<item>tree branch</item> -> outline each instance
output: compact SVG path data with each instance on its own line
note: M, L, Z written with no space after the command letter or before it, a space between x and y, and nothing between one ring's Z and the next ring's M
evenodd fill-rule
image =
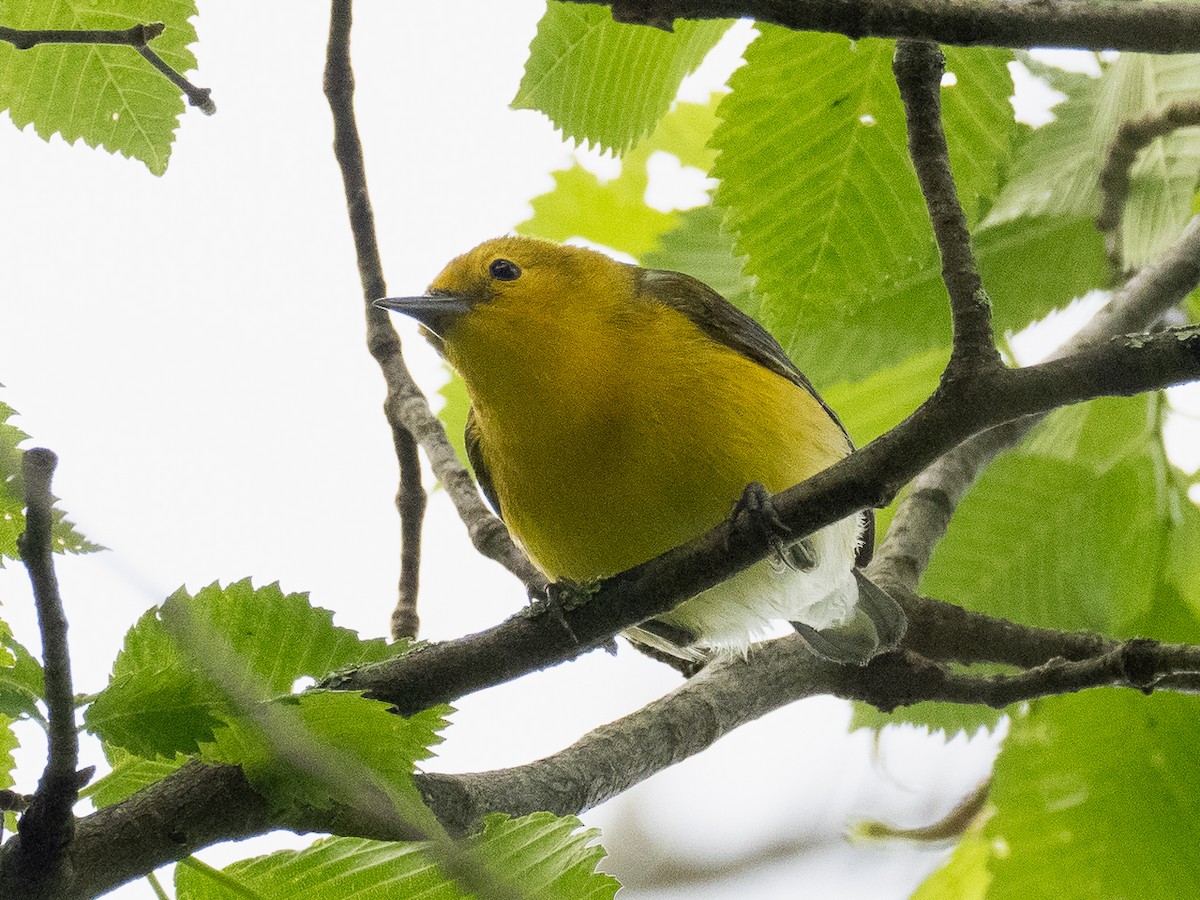
M349 57L352 0L332 0L325 76L325 92L334 121L334 152L342 175L365 305L368 349L380 367L388 390L383 411L391 429L402 476L396 502L401 518L402 548L398 603L392 618L394 637L415 636L418 619L416 609L421 527L426 501L421 481L417 445L424 449L434 472L454 504L477 550L509 569L532 590L544 591L545 581L513 543L502 523L486 509L468 472L459 461L442 428L408 370L398 338L386 311L371 306L373 300L387 295L366 179L365 166L353 105L354 80Z
M165 24L160 23L136 24L127 29L106 30L102 29L84 30L50 29L25 30L0 26L0 40L8 43L18 50L27 50L40 45L53 44L80 44L126 46L132 47L155 68L184 93L190 104L198 108L208 116L216 112L216 105L211 99L211 89L197 87L163 60L148 46L148 42L165 32Z
M944 455L913 481L911 489L899 505L870 569L871 576L888 586L914 592L936 546L945 533L955 509L980 474L997 454L1019 442L1037 422L1038 418L1010 422L980 434ZM1142 330L1180 303L1200 281L1200 216L1188 223L1178 241L1157 263L1142 270L1073 337L1056 352L1056 359L1094 347L1118 335Z
M1158 138L1164 137L1181 128L1200 125L1200 99L1172 104L1163 109L1136 119L1123 122L1107 150L1099 178L1101 194L1101 210L1096 220L1097 228L1106 234L1106 252L1114 269L1121 270L1120 224L1130 188L1130 173L1138 153Z
M20 821L18 850L0 856L0 896L55 897L61 884L69 882L72 874L65 865L75 826L73 807L79 794L78 743L67 637L67 624L53 564L51 482L58 458L49 450L38 448L25 452L22 463L26 508L26 528L18 540L18 548L32 584L41 634L46 704L48 711L48 759L36 791Z
M803 4L787 0L570 0L574 2L613 7L614 19L666 27L676 19L726 19L747 18L792 29L843 34L853 39L866 37L909 38L959 46L1034 47L1058 47L1167 53L1200 52L1200 10L1188 3L1131 4L1120 0L1058 0L1054 3L1012 2L1005 0L807 0Z
M943 377L954 378L964 369L1001 367L1002 363L994 342L989 299L983 288L970 243L970 236L950 167L948 148L942 124L940 96L945 60L937 45L922 41L900 40L896 46L893 69L905 109L909 150L929 213L942 261L942 276L948 290L952 317L953 352Z
M571 746L544 759L510 769L460 775L425 774L415 777L421 792L450 833L468 833L489 811L520 815L540 809L572 815L603 802L656 773L704 749L734 729L799 699L824 693L888 708L928 700L986 704L1001 708L1014 702L1096 687L1119 686L1146 692L1171 684L1200 691L1200 648L1138 639L1121 642L1101 640L1094 653L1081 660L1056 660L1018 675L978 677L953 673L912 652L895 652L876 658L867 667L841 666L814 656L797 636L757 646L747 658L731 657L714 663L672 693L623 718L594 730ZM81 820L72 854L76 879L62 897L86 898L217 841L239 839L280 827L384 839L399 837L383 830L378 818L343 807L324 809L301 808L273 815L236 767L193 762L121 803L103 809Z
M937 458L972 435L1003 422L1104 395L1130 395L1200 377L1200 329L1186 328L1157 334L1123 337L1067 358L1021 369L982 371L943 386L904 423L839 463L773 498L782 522L799 538L868 507L886 505L905 483ZM695 540L588 589L585 596L564 603L538 604L496 627L456 641L433 645L403 657L338 675L325 686L366 692L408 713L562 662L607 643L616 632L663 612L764 558L771 551L762 532L743 520L725 522Z

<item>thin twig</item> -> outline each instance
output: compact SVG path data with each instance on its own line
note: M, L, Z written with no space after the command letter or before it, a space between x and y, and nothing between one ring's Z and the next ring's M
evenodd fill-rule
M747 18L796 30L841 33L853 39L868 37L909 38L959 46L1032 47L1061 47L1100 50L1108 49L1162 53L1200 52L1200 9L1185 2L1135 4L1120 0L1060 0L1050 3L997 0L890 0L886 2L848 2L841 0L691 0L569 0L573 2L614 7L618 21L640 22L664 28L676 19L730 19Z
M901 500L869 573L880 582L914 592L935 548L944 535L954 511L977 478L996 455L1019 442L1041 417L1008 422L974 437L947 453L914 480L909 493ZM1200 216L1189 222L1179 240L1158 262L1140 271L1077 334L1063 344L1052 358L1063 358L1093 347L1118 335L1143 330L1184 299L1200 281Z
M165 30L165 24L159 23L136 24L127 29L105 30L101 29L83 30L51 29L16 29L0 26L0 40L8 43L19 50L27 50L40 45L60 44L128 46L133 48L156 69L184 93L191 105L197 107L207 116L216 113L216 105L211 99L211 89L197 87L167 63L147 45L149 41L161 35Z
M334 152L341 170L365 305L368 348L383 374L388 391L383 410L390 426L402 476L396 502L401 518L401 571L398 602L392 618L394 637L415 637L418 621L416 607L420 553L420 535L426 500L420 477L419 445L425 451L434 472L452 500L477 550L510 570L533 591L544 591L545 581L513 543L502 523L486 509L468 472L459 461L440 424L411 376L403 357L400 343L386 311L371 306L373 300L387 295L366 179L365 166L353 105L354 80L349 55L351 0L332 0L324 89L334 119Z
M78 797L78 742L67 636L67 624L53 564L51 480L58 461L54 453L41 447L25 452L22 461L26 508L26 527L17 544L32 584L41 635L46 706L48 710L48 759L36 791L19 824L21 856L2 872L0 887L18 888L21 892L4 896L52 897L70 874L63 870L76 825L72 809Z
M184 93L191 105L199 109L206 115L214 115L217 107L211 98L211 89L197 87L163 60L154 50L147 46L135 47L140 55Z
M126 29L80 29L76 30L60 29L17 29L0 26L0 40L8 43L18 50L26 50L42 44L99 44L137 47L144 46L151 40L161 35L166 30L163 22L136 24Z
M1120 228L1124 207L1129 195L1131 170L1139 152L1151 144L1155 139L1164 137L1181 128L1200 125L1200 99L1171 104L1162 110L1122 123L1107 150L1099 178L1101 194L1101 209L1096 221L1097 228L1105 234L1106 252L1115 271L1123 271Z
M909 153L914 163L942 259L942 273L949 295L953 329L953 352L943 377L955 378L965 369L1000 368L1002 363L994 342L991 324L990 302L983 288L970 244L970 237L950 167L948 149L941 119L940 91L945 65L944 57L936 45L924 41L902 40L897 43L893 68L906 113Z

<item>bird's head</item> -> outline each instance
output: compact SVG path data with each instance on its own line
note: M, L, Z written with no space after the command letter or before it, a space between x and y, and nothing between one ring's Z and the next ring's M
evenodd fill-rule
M376 299L375 306L401 312L419 321L440 351L462 371L476 354L506 355L526 346L543 346L552 341L572 343L572 335L579 337L602 322L609 322L635 295L636 270L589 249L518 236L491 239L451 261L421 296Z

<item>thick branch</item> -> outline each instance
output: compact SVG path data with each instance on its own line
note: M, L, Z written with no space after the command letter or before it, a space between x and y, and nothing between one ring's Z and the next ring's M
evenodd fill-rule
M615 19L663 26L677 19L725 19L748 18L793 29L844 34L854 39L865 37L909 38L959 46L1036 47L1061 47L1100 50L1109 49L1163 53L1200 52L1200 10L1188 3L1133 4L1118 0L1059 0L1049 3L996 0L807 0L801 4L790 0L570 0L574 2L612 6Z
M392 619L396 637L415 634L420 532L425 508L425 495L420 480L417 445L424 449L434 472L452 500L478 551L500 563L534 590L544 590L545 581L512 542L503 524L486 509L469 474L459 461L442 428L413 379L404 360L398 338L385 311L372 306L370 302L387 294L368 192L362 148L353 107L354 80L349 57L351 0L333 0L325 77L325 93L334 119L334 150L342 175L365 305L368 348L383 373L388 392L383 411L391 429L402 474L397 499L403 541L398 605Z
M8 43L19 50L27 50L39 45L56 44L80 44L126 46L132 47L155 68L182 91L190 103L209 116L216 112L216 107L211 98L211 89L197 87L163 60L148 46L148 42L162 34L166 28L163 23L136 24L127 29L107 30L99 29L85 30L47 29L25 30L0 26L0 40Z
M992 334L990 302L984 291L970 244L970 236L950 167L948 148L942 124L940 94L945 65L944 56L935 44L919 41L903 40L897 43L893 68L905 109L909 149L927 206L942 261L942 274L949 293L953 331L953 353L944 377L955 378L965 368L998 368L1002 365Z
M58 460L51 451L39 448L25 452L22 462L26 507L26 528L17 543L32 584L42 641L46 706L48 710L48 759L37 789L19 824L20 843L15 852L6 852L0 863L0 896L56 897L60 884L69 882L71 873L65 869L66 855L74 833L73 807L78 797L78 742L67 636L67 623L53 566L51 481Z
M433 810L452 833L468 832L488 811L519 815L540 809L570 815L599 804L656 773L704 749L735 728L804 697L825 694L865 701L887 709L927 699L990 705L999 708L1018 701L1095 687L1116 686L1145 691L1182 679L1192 691L1200 687L1193 676L1200 671L1200 648L1135 639L1124 642L1105 641L1092 656L1076 661L1058 660L1018 675L978 677L954 674L909 651L880 656L866 667L840 666L813 656L799 638L787 638L757 647L747 659L732 658L713 664L677 690L622 719L596 729L570 747L545 759L511 769L463 775L419 775L416 782ZM378 819L346 808L294 810L285 816L273 816L236 767L193 763L123 802L82 819L72 853L78 878L63 897L85 898L217 841L242 838L278 827L385 839L398 837L381 831Z

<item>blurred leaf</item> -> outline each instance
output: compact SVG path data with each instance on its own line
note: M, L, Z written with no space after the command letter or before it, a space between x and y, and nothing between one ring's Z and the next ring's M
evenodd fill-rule
M858 382L843 382L833 385L824 392L825 399L837 413L857 446L863 446L897 425L930 396L936 388L949 357L949 350L941 347L912 357L900 364L878 372Z
M734 254L732 239L722 226L722 212L711 204L681 212L677 218L678 226L661 236L657 247L644 254L639 261L644 267L682 272L699 279L738 307L752 314L752 299L753 281L743 274L745 259Z
M1058 697L1036 703L1027 715L1017 717L996 764L991 798L998 812L984 829L988 843L1000 848L990 858L991 900L1052 895L1063 900L1132 897L1187 897L1200 895L1200 870L1195 865L1195 849L1200 836L1200 758L1195 751L1195 724L1200 710L1194 697L1164 694L1145 697L1131 691L1108 690Z
M340 837L321 839L305 850L280 852L238 862L226 867L218 878L208 870L183 863L176 870L177 900L241 900L247 896L296 900L337 900L354 897L419 897L423 900L468 900L465 894L428 859L420 844L388 843ZM592 843L598 835L594 829L580 830L580 822L573 817L557 818L547 813L536 813L516 820L493 814L485 819L484 831L468 842L492 873L517 886L528 900L605 900L616 895L617 881L594 870L604 851Z
M225 693L182 655L177 641L164 629L162 617L172 604L183 604L228 644L253 676L272 694L288 694L299 677L321 678L338 669L386 659L403 651L403 645L389 645L381 639L362 640L352 631L332 625L332 612L309 605L307 594L284 594L276 584L255 590L248 579L222 588L215 584L203 589L193 599L182 588L166 601L163 608L150 609L128 633L108 687L97 696L85 715L86 727L105 741L140 755L172 757L177 753L194 753L199 742L212 741L212 732L226 708Z
M453 447L459 460L474 477L473 468L466 452L465 443L465 428L471 404L465 385L460 375L448 364L442 363L449 379L437 392L444 402L436 415L444 426L449 441Z
M20 130L32 122L38 135L47 140L57 132L70 144L81 138L87 145L141 160L154 175L164 174L179 118L185 107L179 90L130 47L89 45L41 45L22 52L0 42L0 109L8 109L13 124ZM125 29L140 23L164 22L167 30L151 42L151 48L179 73L196 68L196 59L188 48L197 38L189 19L198 13L192 0L105 0L102 9L94 4L50 3L39 0L5 0L3 24L20 29Z
M22 451L17 446L30 437L7 420L16 412L5 403L0 402L0 569L6 559L18 559L17 540L25 528L24 503L24 486L21 471ZM52 548L55 552L86 553L95 552L105 548L90 542L76 531L74 525L66 519L62 510L55 507L52 511Z
M116 747L105 747L112 771L88 785L81 791L80 796L90 798L95 806L99 808L123 801L141 789L161 780L176 771L189 760L187 756L178 755L171 759L147 759Z
M943 865L932 873L911 896L911 900L986 900L991 879L988 870L990 851L989 843L978 833L972 831L966 835Z
M1035 216L1094 218L1099 211L1098 177L1108 147L1121 123L1160 111L1173 102L1193 98L1200 89L1200 67L1197 55L1149 55L1123 52L1096 80L1043 69L1053 87L1068 94L1068 100L1055 107L1056 121L1036 130L1015 156L1010 177L988 217L988 224ZM1121 236L1124 264L1129 270L1153 261L1177 239L1190 214L1200 160L1200 128L1181 129L1155 141L1140 154L1131 171L1131 190L1122 221Z
M298 755L311 762L318 754L342 753L395 789L411 791L412 799L417 800L409 778L417 761L432 756L431 746L442 741L437 733L445 727L447 707L435 707L405 718L392 713L390 704L363 698L360 693L314 691L272 702L273 707L292 717L313 745L309 748L282 745L286 735L265 730L260 721L243 713L227 715L223 726L215 729L213 741L203 749L206 761L239 764L252 784L278 807L296 804L325 807L337 800L348 802L328 780L321 765L300 768L294 761Z
M621 156L652 131L668 109L684 76L695 70L729 27L730 21L677 21L672 33L648 27L615 23L607 7L583 6L551 1L538 27L512 107L538 110L546 114L566 137L583 144L594 143Z
M665 213L646 206L644 199L649 180L646 165L655 152L666 151L690 165L712 155L704 147L715 123L715 101L708 104L681 103L664 118L652 135L623 157L620 176L604 182L577 164L554 173L555 188L532 201L533 216L515 227L518 232L557 241L580 238L638 257L656 247L661 236L675 227L679 220L679 213Z
M819 388L844 380L859 380L879 370L898 364L916 354L947 346L951 336L947 296L937 260L931 260L927 267L910 276L879 287L872 301L835 322L812 322L803 311L789 311L781 301L767 304L757 315ZM993 325L998 333L1017 330L1092 289L1106 285L1108 276L1102 242L1090 220L1022 220L976 231L972 239L983 282L993 301ZM1048 266L1047 253L1070 264Z

